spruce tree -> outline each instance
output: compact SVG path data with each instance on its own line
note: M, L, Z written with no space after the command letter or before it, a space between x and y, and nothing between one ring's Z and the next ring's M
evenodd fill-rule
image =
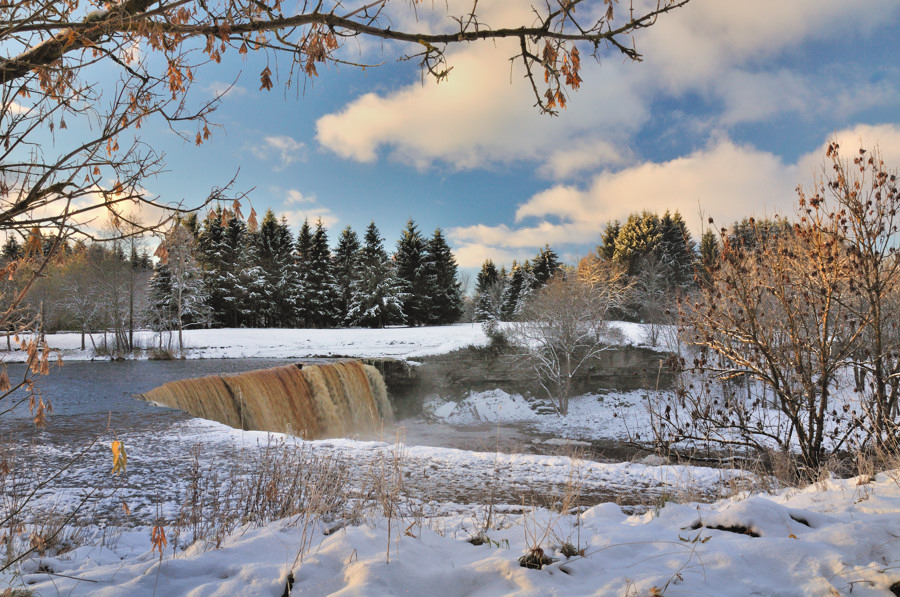
M307 218L302 225L299 231L295 247L295 257L296 271L294 295L298 324L302 327L312 327L313 308L310 302L311 294L307 282L309 275L312 247L312 232Z
M341 324L346 323L349 309L352 285L360 257L361 246L357 235L349 225L342 230L337 246L334 252L334 275L337 286L338 294L336 306L336 320Z
M6 242L3 247L2 252L2 257L7 260L11 260L21 258L24 254L24 249L22 246L13 235L9 235Z
M512 321L516 314L519 303L519 299L522 292L525 274L524 267L513 261L510 271L508 281L504 289L502 296L501 316L503 321Z
M700 266L698 269L698 284L707 284L710 279L710 273L717 267L717 263L720 255L718 238L712 230L705 230L701 237L700 248Z
M199 261L203 270L203 279L213 324L217 326L234 325L228 318L230 313L230 303L227 297L230 293L228 272L232 266L223 253L225 249L225 226L226 212L221 206L209 212L202 224L198 235Z
M295 306L294 296L296 272L293 260L293 238L285 219L279 221L271 210L267 211L257 231L250 234L255 246L256 260L263 277L262 293L263 302L259 315L263 327L286 327L294 324Z
M385 251L381 237L373 221L367 228L364 239L364 245L360 253L355 272L352 278L350 298L348 308L347 323L351 325L378 328L406 323L403 311L403 305L406 298L405 285L397 276L394 265Z
M476 278L476 294L483 294L491 285L496 283L499 279L499 273L495 265L491 259L486 259L483 263L482 267Z
M225 284L224 293L226 304L224 316L227 326L236 327L259 325L255 316L261 308L264 292L263 287L265 283L262 273L255 260L256 254L255 249L249 238L246 223L234 214L226 210L225 213L229 216L225 225L221 256L226 275L224 279Z
M615 248L614 259L625 267L629 276L637 275L637 270L642 258L647 254L656 252L660 241L659 219L657 215L646 210L639 214L632 214L620 229L615 241Z
M528 259L520 267L522 281L520 291L519 291L513 315L518 316L523 310L525 305L537 288L537 284L533 266Z
M606 224L601 240L601 244L597 249L598 256L607 261L611 261L614 259L616 250L616 239L621 229L620 221L616 220Z
M659 222L660 240L656 253L659 263L662 267L669 288L685 290L693 286L693 280L695 260L695 245L692 236L679 212L672 214L667 210Z
M542 249L540 249L532 264L533 268L534 282L531 288L535 290L544 286L554 276L561 266L558 255L547 245Z
M759 247L764 247L771 244L773 237L792 233L792 228L789 222L783 219L764 219L760 220L750 217L734 223L726 239L732 249L741 249L747 251L752 251Z
M403 291L404 295L403 310L408 325L412 326L421 325L426 319L423 309L426 292L426 286L422 269L425 250L425 242L422 238L414 221L410 219L401 234L394 258L397 274L404 286Z
M444 325L457 322L462 314L462 297L461 286L457 279L457 262L443 236L442 232L439 227L427 242L425 252L422 271L422 275L425 291L423 298L423 322L430 325Z
M337 313L338 289L333 275L331 254L328 243L327 231L321 220L318 220L312 238L305 280L306 284L307 309L311 325L318 328L328 327L334 325Z
M503 300L508 281L505 266L499 272L491 260L485 260L476 282L476 291L474 313L476 321L500 321L503 317Z

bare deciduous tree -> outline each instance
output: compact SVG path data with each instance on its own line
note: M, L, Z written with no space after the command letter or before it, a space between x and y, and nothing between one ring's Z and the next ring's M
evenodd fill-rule
M854 316L866 324L853 353L854 363L863 373L856 381L864 397L862 407L865 411L874 444L881 449L896 449L900 420L897 413L900 396L900 307L897 300L900 293L900 256L897 245L900 234L900 194L896 172L887 169L877 148L870 151L860 147L851 160L841 157L838 143L831 143L827 150L824 176L807 195L801 189L801 205L807 215L827 214L825 233L831 233L846 246L849 257L848 283L856 294ZM819 227L823 217L811 220Z
M801 464L816 470L831 455L849 447L896 451L897 405L900 392L900 336L897 325L900 278L897 244L899 197L896 175L885 168L878 152L860 149L851 162L841 159L836 142L827 149L825 176L808 192L799 189L797 222L778 220L759 228L749 219L745 232L756 231L756 237L733 242L723 229L718 258L707 266L707 280L692 299L683 302L682 319L688 343L694 347L689 382L673 396L651 403L657 440L667 443L690 440L763 449L776 445L787 453L799 448Z
M597 262L584 261L579 270L558 275L529 298L518 318L509 328L509 339L518 348L517 359L519 364L533 371L537 379L559 414L566 415L573 390L573 379L618 340L619 331L609 326L607 319L609 313L623 304L629 288L624 283L624 273L619 267Z
M860 415L845 400L847 386L840 374L862 332L863 324L851 311L856 296L850 283L853 273L848 251L838 236L837 222L821 211L811 209L792 228L786 225L764 242L730 244L724 230L720 259L710 271L709 283L702 286L694 297L682 302L682 318L688 343L696 349L690 370L694 384L681 389L675 397L652 406L654 421L667 429L657 432L671 441L691 440L764 449L775 446L788 453L798 446L802 463L815 470L860 429Z

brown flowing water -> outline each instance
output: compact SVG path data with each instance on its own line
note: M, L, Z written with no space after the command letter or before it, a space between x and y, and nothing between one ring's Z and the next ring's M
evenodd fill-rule
M378 428L383 421L393 419L383 379L377 369L357 361L338 361L332 363L316 365L293 364L231 375L216 375L170 382L141 395L144 400L182 410L198 417L216 421L238 429L281 432L310 439L341 437Z

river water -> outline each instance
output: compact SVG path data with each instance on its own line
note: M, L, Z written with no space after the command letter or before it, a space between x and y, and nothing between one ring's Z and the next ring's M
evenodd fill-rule
M86 456L44 490L44 498L64 501L98 488L115 496L110 511L119 500L127 501L133 513L146 520L163 504L177 504L182 498L185 476L190 464L189 454L201 446L207 461L226 467L242 456L226 442L216 439L222 433L181 411L156 406L134 397L168 381L220 373L233 373L288 364L294 360L251 359L69 362L39 380L39 390L54 409L46 428L36 429L25 404L0 418L0 449L15 451L14 457L35 470L59 470L82 450ZM520 504L524 477L532 480L529 492L537 488L551 496L561 490L564 474L543 463L525 462L502 471L477 455L486 466L461 466L458 458L411 457L405 464L410 494L428 493L433 499L463 503L484 503L488 486L492 498ZM398 437L405 445L447 447L487 453L547 453L550 449L540 435L525 427L488 425L462 428L407 419L381 431L377 437L359 439L384 439L389 445ZM612 499L631 504L652 501L665 489L651 482L640 488L607 483L601 471L595 479L585 484L584 502ZM109 444L115 439L122 439L129 451L128 475L111 482ZM594 451L584 455L589 460L618 459L614 442L595 442ZM381 458L377 446L353 451L349 457L365 467L370 459ZM25 370L22 365L9 366L11 381ZM326 452L343 448L311 442Z

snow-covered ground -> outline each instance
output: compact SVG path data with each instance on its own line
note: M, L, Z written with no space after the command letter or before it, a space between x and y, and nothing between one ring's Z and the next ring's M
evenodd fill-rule
M575 441L587 441L593 439L614 439L623 440L633 437L635 433L648 433L649 425L645 403L646 392L641 390L576 396L570 399L568 415L563 418L552 412L537 413L523 396L497 389L490 391L470 393L466 398L458 402L434 397L424 405L426 416L452 425L495 424L508 424L513 423L564 439Z
M672 504L637 515L626 515L615 503L598 504L578 516L537 509L497 509L486 528L487 510L421 518L367 517L326 534L327 524L305 525L300 517L274 522L260 528L243 528L226 538L221 549L205 550L197 546L177 553L152 551L149 528L126 529L104 546L84 546L61 556L29 560L13 583L38 595L144 596L159 595L223 596L283 595L290 575L294 595L545 595L574 596L589 595L746 596L890 595L900 578L900 478L882 474L867 483L857 479L827 481L801 490L784 491L776 495L742 496L709 504ZM539 570L520 567L519 558L537 548L552 561ZM475 546L468 540L483 532L484 544ZM563 555L563 545L570 544L572 550Z
M185 358L296 358L348 356L363 358L377 357L413 358L419 356L442 354L471 345L481 346L487 344L488 340L478 322L448 326L375 329L362 328L320 329L232 329L188 330L184 331ZM77 333L59 333L46 336L49 347L59 351L65 360L89 360L96 358L90 340L86 340L87 350L81 351L81 335ZM615 326L622 331L626 343L641 344L644 335L641 325L616 321ZM140 331L135 334L135 345L152 348L159 344L158 335L148 331ZM20 351L0 351L5 361L25 361L25 354ZM100 345L103 334L94 334L94 342ZM173 346L177 347L177 334L172 337ZM165 334L164 344L168 344L170 338Z
M387 431L385 441L341 439L306 442L257 432L243 432L198 419L182 419L166 428L137 428L115 436L129 449L127 471L121 479L110 474L109 438L103 436L83 460L37 500L64 509L91 488L99 491L91 503L98 514L79 537L77 549L27 560L0 577L0 583L38 595L273 595L283 595L290 576L294 595L850 595L891 595L891 586L900 582L900 473L879 474L875 479L827 480L801 490L783 490L772 495L745 491L760 486L740 471L636 462L605 463L569 456L505 453L477 447L465 450L405 444L403 429ZM255 527L240 527L225 538L220 549L171 543L160 552L153 550L151 522L158 514L168 527L188 490L193 452L211 469L234 474L274 442L286 442L312 457L345 463L351 475L350 487L361 488L355 476L396 467L395 513L387 518L383 505L341 523L334 516L311 521L299 515ZM379 330L221 330L188 333L189 357L299 357L331 355L416 357L487 342L479 325L464 324L450 327ZM524 398L497 390L472 394L460 403L433 400L428 407L433 419L477 429L510 424L542 436L541 441L579 446L593 439L622 437L646 421L640 392L574 397L568 418L533 412ZM67 445L33 445L34 465L52 467L67 457ZM91 356L78 350L78 334L50 336L49 343L71 361ZM519 558L539 547L553 561L539 570L520 567ZM563 502L573 494L593 507L563 514L539 505ZM630 343L641 343L640 326L621 325ZM645 504L640 508L619 506L616 502ZM106 513L118 511L115 525ZM480 535L481 546L468 542Z

